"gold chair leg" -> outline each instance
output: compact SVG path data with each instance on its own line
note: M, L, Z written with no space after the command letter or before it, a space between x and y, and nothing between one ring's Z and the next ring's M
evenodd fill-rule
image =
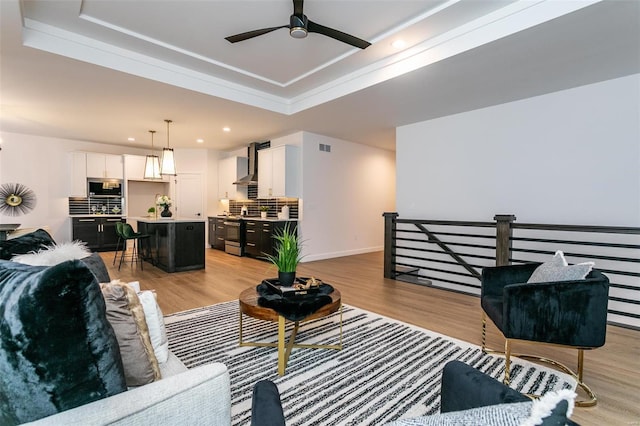
M510 382L510 366L511 362L510 359L511 353L511 349L510 340L509 339L505 339L505 376L503 382L504 384L508 386Z
M580 348L578 351L578 357L577 374L574 376L577 376L578 386L585 392L589 399L585 400L576 401L575 405L579 407L586 407L595 406L597 403L597 398L595 394L588 385L584 383L583 378L584 356L584 349Z
M577 374L579 382L583 382L583 375L584 355L584 349L578 349L578 357L577 370Z
M576 401L574 406L581 407L590 407L597 405L597 398L595 394L588 385L583 382L584 356L584 349L578 347L578 352L577 373L563 364L554 360L534 355L515 353L511 354L511 344L509 339L505 338L505 347L504 352L486 348L486 337L487 317L484 311L482 313L482 352L488 354L505 355L505 375L503 383L508 386L510 382L510 368L511 362L510 357L512 356L528 360L536 361L553 366L558 370L563 372L569 375L576 380L577 386L583 390L588 398L584 400ZM537 395L527 395L536 399Z
M577 386L584 391L588 398L588 399L576 401L575 404L576 407L589 407L597 405L597 398L595 394L587 384L583 382L584 356L584 349L578 347L578 360L577 373L565 365L555 360L534 355L520 354L513 354L513 355L523 359L536 361L550 365L572 377L577 382Z

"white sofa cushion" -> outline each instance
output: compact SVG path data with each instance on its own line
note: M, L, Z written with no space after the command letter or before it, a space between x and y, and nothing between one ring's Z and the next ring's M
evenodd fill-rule
M214 363L195 368L150 384L133 389L126 392L47 417L27 424L37 426L65 426L132 425L146 426L151 425L195 425L230 426L231 420L230 384L228 369L224 364Z

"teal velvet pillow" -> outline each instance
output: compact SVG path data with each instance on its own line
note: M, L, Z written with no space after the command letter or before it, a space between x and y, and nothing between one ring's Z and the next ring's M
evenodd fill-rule
M50 245L55 243L49 233L42 229L39 229L33 232L11 239L0 241L0 259L5 260L10 260L13 256L27 253L41 249L43 246Z
M31 421L125 391L126 387L117 341L105 313L105 303L97 281L91 271L79 260L67 261L51 267L26 265L0 260L0 425L10 425Z

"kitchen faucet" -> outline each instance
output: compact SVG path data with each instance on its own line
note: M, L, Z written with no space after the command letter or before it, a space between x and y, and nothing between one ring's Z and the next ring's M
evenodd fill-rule
M155 215L155 220L159 219L158 218L158 209L159 205L157 203L158 198L162 195L158 193L156 193L154 197Z

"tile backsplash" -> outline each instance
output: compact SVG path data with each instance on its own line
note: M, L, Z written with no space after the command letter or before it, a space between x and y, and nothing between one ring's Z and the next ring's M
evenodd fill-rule
M69 197L68 202L70 215L77 215L92 214L98 212L102 212L102 208L104 205L106 214L116 214L113 209L119 210L118 214L122 214L123 207L122 204L122 198L110 197ZM96 211L91 210L95 205Z
M235 215L240 215L241 213L242 206L246 206L248 211L248 216L260 216L261 211L259 207L268 206L267 217L277 219L277 215L285 205L289 206L289 219L298 219L299 209L297 198L278 198L276 199L260 199L236 201L237 200L230 200L229 203L230 214Z

